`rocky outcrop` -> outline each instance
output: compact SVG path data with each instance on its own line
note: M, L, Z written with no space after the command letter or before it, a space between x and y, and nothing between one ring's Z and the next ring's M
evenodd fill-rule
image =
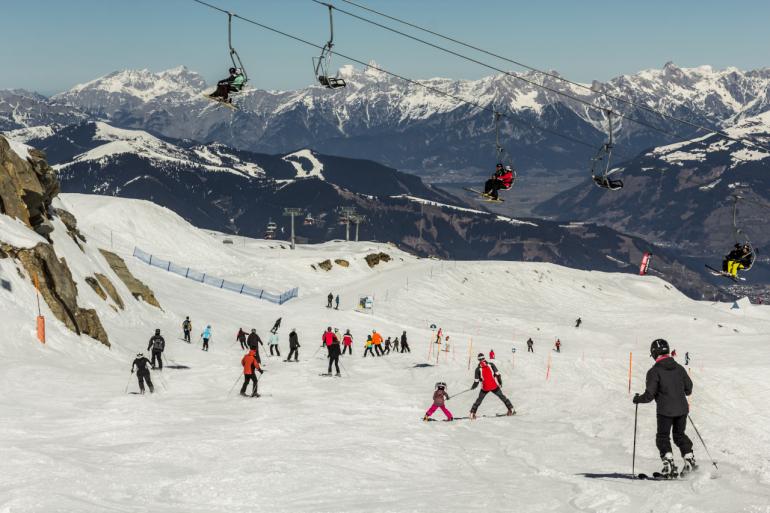
M336 259L334 262L338 265L345 268L349 267L349 263L347 260L341 259Z
M160 309L162 309L153 292L149 287L132 275L123 259L114 253L100 248L100 251L105 258L112 269L116 274L124 283L136 300L141 300Z
M379 253L373 253L366 256L365 259L370 268L372 268L377 265L381 262L388 262L392 259L388 254L381 252Z
M11 149L9 142L5 138L0 136L0 212L19 219L43 236L50 234L53 228L50 222L50 208L52 200L59 192L59 183L55 171L48 165L42 152L29 148L25 148L25 160Z
M77 226L77 220L74 215L67 211L62 209L54 209L55 213L66 227L67 228L68 234L81 250L83 249L81 243L87 242L86 238L79 230Z
M325 261L318 263L318 267L326 271L330 271L332 269L333 265L330 259L325 260Z
M86 283L89 285L100 298L106 301L107 299L107 295L102 288L98 281L94 277L90 276L85 278Z
M117 306L119 309L123 310L125 307L124 303L121 297L118 293L113 283L104 275L100 273L95 273L95 276L101 286L106 292L107 294Z
M20 262L24 268L30 280L39 284L39 292L55 317L76 333L88 335L110 347L109 339L95 310L81 308L78 304L78 289L65 260L58 258L51 244L41 243L31 248L18 249L7 245L3 245L3 252Z

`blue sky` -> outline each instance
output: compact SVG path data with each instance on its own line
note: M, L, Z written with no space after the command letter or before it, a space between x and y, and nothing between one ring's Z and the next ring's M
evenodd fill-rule
M683 67L710 64L718 68L733 66L746 69L770 66L770 2L750 0L646 0L642 1L568 0L511 1L497 0L359 0L372 7L539 67L557 70L570 78L582 81L601 80L646 68L659 67L670 60ZM226 42L226 16L187 0L0 0L3 21L0 36L0 88L23 88L51 94L119 69L144 68L157 71L183 64L199 72L210 82L224 74L229 63ZM415 78L446 76L457 78L479 78L490 71L338 14L335 18L336 50L365 61L373 59L387 69ZM311 62L313 49L236 20L234 42L256 88L281 89L302 87L313 81ZM210 0L214 4L322 44L328 33L326 9L308 0ZM356 11L354 7L332 0L347 10ZM501 67L516 70L515 66L497 63ZM337 58L335 66L345 63Z

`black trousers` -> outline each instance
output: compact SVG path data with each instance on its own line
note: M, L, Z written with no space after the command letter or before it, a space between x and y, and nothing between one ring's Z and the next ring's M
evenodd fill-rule
M390 345L385 344L385 350L384 348L383 354L389 354L391 350Z
M220 81L217 85L217 90L209 96L214 97L221 98L224 100L228 100L229 94L232 90L228 81Z
M146 383L151 393L155 392L154 391L154 387L151 380L150 373L148 372L144 373L138 372L137 376L140 392L144 394L145 388L145 383Z
M378 357L383 355L383 352L380 346L380 345L375 344L374 347L374 351Z
M157 365L161 371L163 367L162 355L162 351L153 349L151 355L151 365L154 369L156 366L156 358L157 360Z
M334 355L329 357L329 360L328 373L332 373L332 365L333 363L336 368L336 373L338 374L340 373L339 362L339 355Z
M401 345L401 353L404 353L405 351L410 353L411 352L409 346L407 342L402 342Z
M534 354L533 346L528 346L528 350L527 351L529 352L533 352Z
M352 345L344 345L342 350L342 354L345 354L347 350L347 352L352 355Z
M208 345L209 339L205 338L203 338L203 345L202 349L206 351L208 351L209 347L209 343Z
M258 382L255 374L245 374L244 377L244 382L241 388L240 394L244 395L248 386L249 382L253 382L252 396L257 394Z
M373 357L375 356L373 351L372 346L369 346L365 348L365 351L363 357L366 357L367 355L368 354L372 356Z
M673 440L679 449L682 456L692 452L692 442L685 433L687 422L687 415L676 417L670 417L661 415L657 415L657 424L656 445L662 458L667 452L672 452L672 448L670 440L670 434L673 429Z
M298 361L298 348L292 348L291 347L290 352L287 358L287 361L289 361L293 358L291 357L294 356L295 361Z
M248 344L247 344L245 339L241 340L239 338L240 347L241 345L242 350L244 350L248 349Z
M498 190L502 189L504 184L499 180L494 179L490 179L486 181L484 189L485 193L490 195L495 198L498 198Z
M189 343L191 342L190 335L190 330L184 330L184 341L185 341Z
M272 344L268 347L270 347L270 355L273 356L273 351L275 347L275 354L278 356L280 356L279 347L278 345L272 345Z
M476 413L477 409L481 404L488 393L490 392L497 396L505 405L509 409L513 409L513 406L509 399L503 394L501 389L499 387L496 389L491 391L487 391L481 390L477 399L474 403L471 408L471 413Z

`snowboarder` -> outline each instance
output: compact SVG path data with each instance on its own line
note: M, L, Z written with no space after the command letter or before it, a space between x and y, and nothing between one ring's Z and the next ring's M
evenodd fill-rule
M495 353L493 349L491 349L489 353L489 358L490 360L494 360L495 358Z
M239 330L237 334L236 339L240 344L242 350L247 350L248 346L246 342L246 332L241 328L239 328Z
M502 163L498 163L494 174L490 179L486 181L484 188L484 195L488 196L494 200L498 200L498 190L507 190L511 188L513 181L513 169L510 165L504 167Z
M337 310L339 309L340 297L339 295L336 295L335 300L335 305L334 309Z
M531 352L534 353L533 345L534 343L532 339L530 338L529 338L526 343L527 343L527 352Z
M250 333L247 338L247 344L250 349L255 351L255 356L258 362L261 366L261 360L259 350L259 345L262 345L264 347L262 340L256 332L256 330L252 328Z
M330 292L327 297L327 308L332 308L332 303L334 299L334 297L332 293Z
M153 370L156 368L156 359L159 370L163 370L163 365L162 354L165 348L165 341L161 334L160 329L156 329L154 335L149 340L147 350L151 352L151 366Z
M368 354L374 357L375 355L373 351L373 344L372 337L371 335L367 335L367 339L365 343L365 350L363 355L364 359Z
M375 330L373 330L372 335L372 341L374 348L375 353L378 357L384 355L382 350L381 345L383 341L382 336Z
M275 355L280 357L279 346L279 336L275 333L271 333L269 340L269 344L270 356L273 356L273 352L275 349Z
M244 378L244 382L241 388L240 393L241 396L246 396L246 392L249 382L253 382L252 397L260 397L257 391L258 387L258 379L256 376L256 372L260 372L260 376L264 372L261 368L259 363L256 358L256 350L251 350L242 358L241 363L243 367Z
M510 416L514 414L513 406L509 399L504 395L500 387L502 384L502 378L494 363L487 362L482 352L477 355L479 363L475 371L475 379L471 389L476 389L481 382L482 388L478 397L472 406L470 412L470 418L475 420L477 410L488 393L491 392L500 398L507 408L507 415Z
M582 323L582 319L579 317L576 319L575 328L579 328Z
M678 470L675 464L671 445L670 436L673 427L673 440L679 449L684 460L683 474L697 468L692 450L692 443L685 433L689 411L688 397L692 392L693 384L684 368L669 355L669 343L663 339L656 339L651 343L650 355L656 362L646 374L646 388L643 394L635 394L633 404L656 402L657 424L656 445L659 451L663 464L662 474L666 477L673 478L678 476Z
M406 331L404 331L401 336L401 341L400 339L401 347L401 353L407 352L411 353L408 343Z
M689 365L690 359L689 352L686 352L685 355L685 364L686 366Z
M239 68L231 67L229 70L229 76L225 79L221 80L217 83L217 87L215 91L209 95L210 98L227 103L233 103L229 97L230 93L240 92L245 85L246 79L242 72Z
M291 361L293 354L294 360L296 363L298 360L298 350L300 346L298 339L298 336L295 329L293 327L289 335L289 344L290 352L288 356L286 362Z
M154 388L151 379L149 370L147 366L150 362L142 353L138 353L132 365L131 373L134 374L134 369L136 366L136 372L141 395L145 393L145 383L146 383L151 393L154 393Z
M384 345L383 355L384 354L389 354L391 349L391 338L389 337L385 340Z
M445 407L445 401L449 399L449 396L446 391L446 384L443 382L438 382L435 386L435 390L433 396L433 404L427 411L423 419L423 420L428 421L436 409L441 409L447 418L447 421L453 421L453 416L449 410Z
M349 329L348 329L344 335L342 340L343 344L342 354L344 355L347 352L352 355L352 347L353 339Z
M277 333L278 330L281 324L281 322L282 318L278 318L275 322L273 326L270 331L272 332L270 333Z
M340 347L340 343L339 339L330 332L326 332L331 335L331 341L328 346L328 354L329 362L327 375L331 377L332 369L332 365L334 365L336 369L336 376L341 376L340 371L339 364L339 360L341 353Z
M557 339L555 343L555 351L558 353L560 353L560 349L561 345L560 339Z
M212 330L210 325L207 325L201 336L203 343L202 350L204 351L208 351L209 349L209 341L212 337Z
M188 315L184 321L183 321L182 325L184 336L184 341L188 343L191 343L190 335L192 330L192 325Z

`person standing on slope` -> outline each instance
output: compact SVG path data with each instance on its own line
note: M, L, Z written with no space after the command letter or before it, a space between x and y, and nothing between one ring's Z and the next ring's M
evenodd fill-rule
M212 337L212 329L210 325L207 325L203 332L201 336L203 343L202 350L204 351L208 351L209 349L209 342Z
M334 299L334 295L330 292L327 297L327 308L332 308L332 303Z
M555 343L555 351L558 353L560 353L560 349L561 345L560 339L557 338L556 342Z
M338 338L331 332L326 332L331 335L331 342L328 346L328 359L329 357L328 371L326 375L331 376L332 370L332 365L334 365L336 369L336 376L341 376L340 371L339 364L339 360L341 353L340 346L340 342Z
M447 418L446 421L453 421L453 416L449 410L445 407L445 401L449 399L449 396L446 391L446 385L444 382L440 382L436 384L433 396L433 404L427 411L423 419L424 421L428 421L436 409L441 409Z
M241 328L239 328L239 330L237 334L236 339L240 344L242 350L247 350L248 346L246 342L246 332Z
M373 351L373 346L372 337L371 335L367 335L367 339L365 343L365 350L363 355L364 359L368 354L374 357L375 355Z
M394 354L399 352L399 336L396 336L392 338L392 344Z
M408 343L406 331L403 331L400 342L401 344L401 353L404 353L405 351L410 353L411 351L409 346Z
M382 350L381 345L383 341L382 336L375 330L373 330L372 335L372 343L374 347L374 352L378 357L384 355Z
M662 475L673 478L678 476L678 470L675 464L671 446L670 435L673 428L673 439L684 460L683 474L697 469L692 449L693 444L685 433L689 411L687 396L691 395L693 384L686 370L669 355L669 343L663 339L656 339L651 344L650 355L656 362L646 374L646 388L643 394L635 394L633 404L656 402L657 424L656 444L663 463Z
M258 389L258 379L255 372L263 373L259 363L256 358L256 354L255 350L251 350L242 358L241 363L243 367L244 378L244 382L241 388L240 393L241 396L246 396L246 392L249 382L253 382L253 387L251 397L260 397L257 391Z
M337 310L339 309L340 297L339 295L336 295L335 300L335 305L334 309Z
M327 347L327 357L331 356L331 346L335 338L335 337L332 331L331 325L322 335L322 342L321 347Z
M192 330L192 325L188 315L184 321L183 321L182 325L184 336L184 341L188 343L191 343L190 335Z
M150 393L154 393L154 388L151 380L149 368L147 367L150 362L141 352L136 357L132 364L131 372L133 375L135 367L140 391L141 395L145 393L145 382L149 388Z
M294 356L294 361L298 363L298 350L300 346L298 339L298 336L294 327L289 334L289 344L290 352L286 360L284 360L288 362L292 360L292 356Z
M156 368L156 359L159 370L162 371L163 367L162 354L165 348L165 341L161 334L160 329L156 329L154 335L149 340L147 350L151 352L151 366L153 370Z
M349 329L347 329L342 341L343 345L342 353L343 355L347 352L352 356L352 350L353 338L351 334Z
M250 350L255 350L255 357L261 366L261 360L259 352L259 345L262 345L264 347L262 340L256 332L256 330L252 328L250 333L247 339L247 344Z
M529 338L526 343L527 343L527 352L531 352L534 353L533 345L534 343L532 339L530 338Z
M273 352L275 349L275 355L280 357L279 346L279 338L277 333L271 333L269 340L269 344L270 356L273 356Z
M495 358L495 353L493 349L491 349L489 353L489 358L490 360L494 360Z
M575 328L579 328L582 323L582 319L579 317L576 319Z
M510 416L514 414L513 406L509 399L504 395L500 387L502 384L502 378L494 363L487 362L482 352L477 355L479 363L475 371L475 379L471 389L476 389L481 382L482 388L478 397L472 406L470 412L470 418L475 420L477 410L488 393L492 392L504 403L507 408L507 415Z
M391 350L391 338L389 337L385 340L384 345L383 355L384 354L389 354Z

